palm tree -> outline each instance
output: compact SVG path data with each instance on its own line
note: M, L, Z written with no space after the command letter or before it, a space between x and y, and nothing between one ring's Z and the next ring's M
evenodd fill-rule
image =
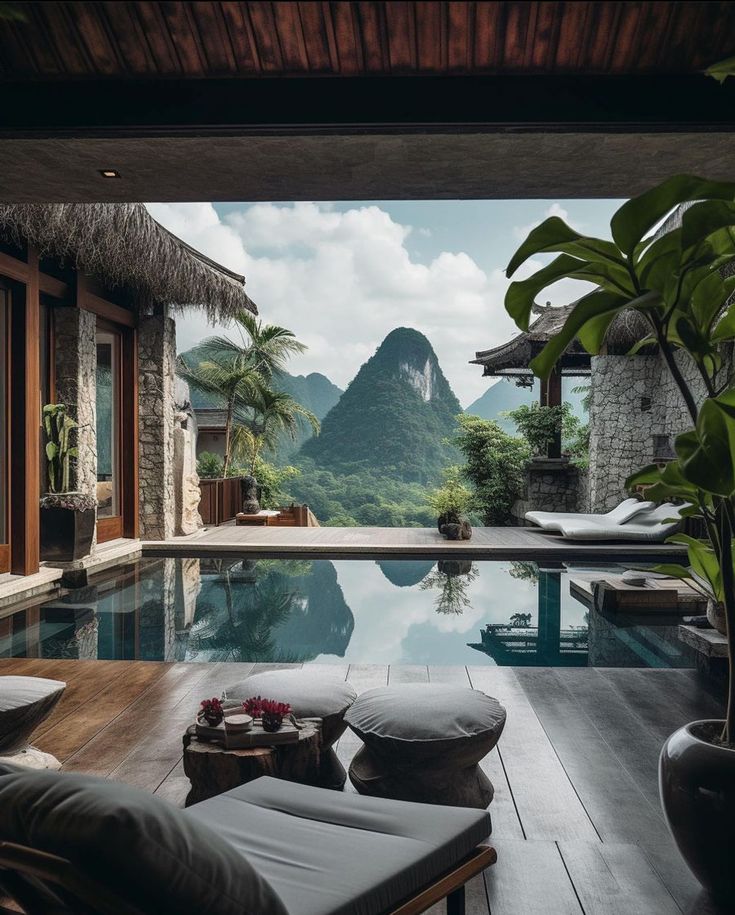
M274 377L282 373L290 356L304 352L307 347L297 339L291 331L278 325L264 324L248 311L240 311L234 318L235 328L239 335L239 340L226 336L213 336L203 341L195 350L193 355L199 365L189 364L180 358L179 375L193 387L224 401L226 412L226 436L223 475L227 476L234 451L250 453L252 449L244 445L244 426L252 427L254 436L262 423L254 423L258 412L257 407L268 402L266 394ZM296 415L303 415L313 426L312 415L294 401L293 423L281 422L281 428L289 430L292 424L295 430Z
M236 407L248 402L262 383L261 377L250 354L243 350L240 354L210 352L210 358L193 365L188 365L184 359L179 357L178 375L193 387L204 393L212 395L225 401L226 420L225 427L225 447L223 476L227 477L232 457L232 443L233 421Z
M247 404L247 408L236 415L233 433L233 452L248 459L250 466L250 474L254 476L258 459L264 449L274 449L285 432L293 441L297 436L300 418L305 419L312 427L314 434L318 434L320 427L318 418L287 393L273 390L265 386L259 386L252 394Z

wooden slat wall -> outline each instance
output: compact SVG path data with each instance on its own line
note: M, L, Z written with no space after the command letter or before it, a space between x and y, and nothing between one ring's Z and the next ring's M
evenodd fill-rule
M26 22L0 21L0 75L10 78L128 77L285 76L516 73L692 73L732 53L732 35L735 31L735 4L724 2L492 2L323 2L142 2L30 2L23 4Z

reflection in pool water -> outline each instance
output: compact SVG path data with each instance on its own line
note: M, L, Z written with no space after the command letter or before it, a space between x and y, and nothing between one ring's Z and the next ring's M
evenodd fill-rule
M526 563L415 560L159 559L143 560L97 578L85 588L65 591L41 604L0 610L0 657L26 657L281 662L534 665L539 666L693 666L692 656L677 638L677 617L659 619L664 625L646 625L626 618L608 619L570 595L569 582L575 571L571 566L540 567Z

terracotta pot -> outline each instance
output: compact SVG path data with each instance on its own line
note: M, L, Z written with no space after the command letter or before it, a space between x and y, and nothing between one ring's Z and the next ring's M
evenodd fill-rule
M724 635L726 634L726 620L724 604L709 599L707 605L706 614L708 622L719 632Z
M659 768L659 780L661 799L667 822L681 853L692 871L705 889L721 902L735 904L735 869L733 865L733 849L735 845L735 750L707 742L722 731L723 721L694 721L671 735L662 749Z

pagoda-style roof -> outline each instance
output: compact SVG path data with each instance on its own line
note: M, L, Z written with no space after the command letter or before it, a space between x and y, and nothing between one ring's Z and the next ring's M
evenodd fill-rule
M470 363L484 366L483 376L508 376L525 377L534 375L528 364L561 329L577 302L573 302L563 306L533 305L533 312L539 315L526 332L520 333L507 342L491 349L476 352L476 358ZM627 353L634 344L645 336L648 330L644 319L633 311L624 311L615 318L608 330L605 341L608 351L621 354ZM573 377L589 375L591 357L575 338L559 361L558 368L562 375Z
M526 331L519 334L506 343L488 350L477 352L473 364L483 365L483 376L524 376L533 374L529 367L530 362L543 348L549 340L559 332L576 303L571 303L564 306L534 306L534 312L539 315ZM560 361L561 373L567 375L587 375L590 369L590 356L575 339Z

